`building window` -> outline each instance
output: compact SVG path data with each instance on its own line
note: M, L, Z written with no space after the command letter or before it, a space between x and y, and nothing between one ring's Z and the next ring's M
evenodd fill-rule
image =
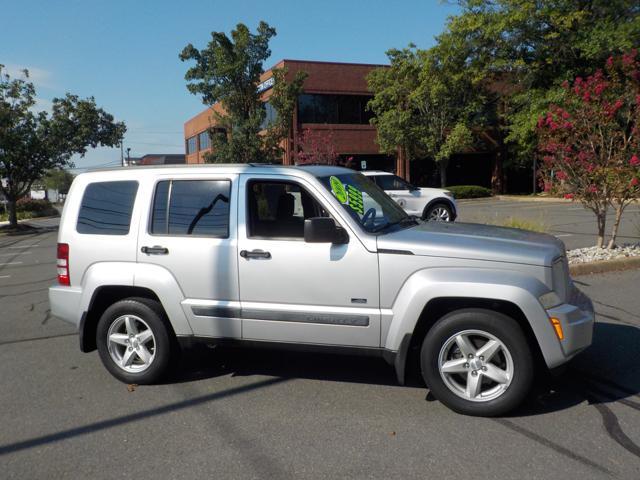
M138 182L132 181L116 181L114 182L105 182L91 183L86 187L81 204L76 227L77 232L83 234L116 235L127 235L129 231L133 207L138 187Z
M188 236L201 236L221 238L227 238L229 234L229 199L231 182L227 180L181 180L179 181L163 181L158 183L155 193L151 224L151 233L157 235Z
M300 123L348 124L368 124L373 115L366 108L367 102L373 97L366 95L341 95L319 94L303 94L298 97L298 119Z
M270 102L264 102L265 110L265 117L261 125L261 129L265 129L272 125L277 119L277 111Z
M195 136L188 138L186 142L186 153L189 154L195 153L197 151L197 147L196 136Z
M210 148L211 146L211 142L209 132L208 130L198 134L199 148L200 150L204 150Z

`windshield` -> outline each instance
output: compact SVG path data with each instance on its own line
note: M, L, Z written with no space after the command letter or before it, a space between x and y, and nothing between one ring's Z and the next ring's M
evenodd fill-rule
M372 233L381 232L392 226L406 223L410 225L415 224L414 220L378 186L362 174L355 172L329 176L319 177L320 182L330 191L348 213L367 231Z

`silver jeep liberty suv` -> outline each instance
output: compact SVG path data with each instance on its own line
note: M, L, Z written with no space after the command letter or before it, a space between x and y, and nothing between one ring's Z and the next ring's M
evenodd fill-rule
M197 341L329 350L339 353L366 353L384 357L394 368L401 385L410 371L419 371L434 396L458 413L487 416L504 414L522 402L530 389L535 367L552 368L562 365L591 343L594 318L591 302L577 290L570 279L563 244L553 236L482 225L419 221L408 215L370 179L349 169L324 166L293 167L248 165L211 165L115 169L80 174L73 183L62 216L58 241L58 282L49 292L52 314L78 326L81 351L97 350L106 368L121 381L141 384L157 382L171 365L177 348Z

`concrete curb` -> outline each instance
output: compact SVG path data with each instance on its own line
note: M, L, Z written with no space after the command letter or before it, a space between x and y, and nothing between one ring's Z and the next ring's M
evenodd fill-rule
M582 205L579 201L558 197L542 196L520 195L495 195L490 197L484 197L468 199L456 199L456 203L469 203L490 200L497 200L519 202L537 202L566 203L568 204L573 203L577 205ZM635 200L630 203L633 204L640 204L640 200Z
M622 271L640 268L640 256L638 257L628 257L584 263L569 265L569 269L572 276L578 276L591 274L604 273L615 271Z

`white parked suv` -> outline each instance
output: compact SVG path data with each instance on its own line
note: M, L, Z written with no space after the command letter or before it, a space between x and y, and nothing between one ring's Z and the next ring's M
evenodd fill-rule
M454 196L450 191L443 189L420 187L416 187L398 176L384 171L361 171L366 176L372 180L402 207L407 213L428 221L442 221L449 222L454 221L457 215L457 208Z
M70 189L60 223L57 257L58 283L48 290L52 314L77 326L82 352L97 350L106 368L120 381L142 384L156 382L168 371L179 347L197 342L238 344L376 355L385 358L394 368L401 385L412 371L419 372L434 396L457 412L484 416L504 414L524 400L530 388L535 367L553 368L563 364L591 343L594 315L591 302L571 283L563 243L552 236L493 226L419 221L405 213L383 190L359 173L344 168L323 166L193 165L102 170L78 175Z

